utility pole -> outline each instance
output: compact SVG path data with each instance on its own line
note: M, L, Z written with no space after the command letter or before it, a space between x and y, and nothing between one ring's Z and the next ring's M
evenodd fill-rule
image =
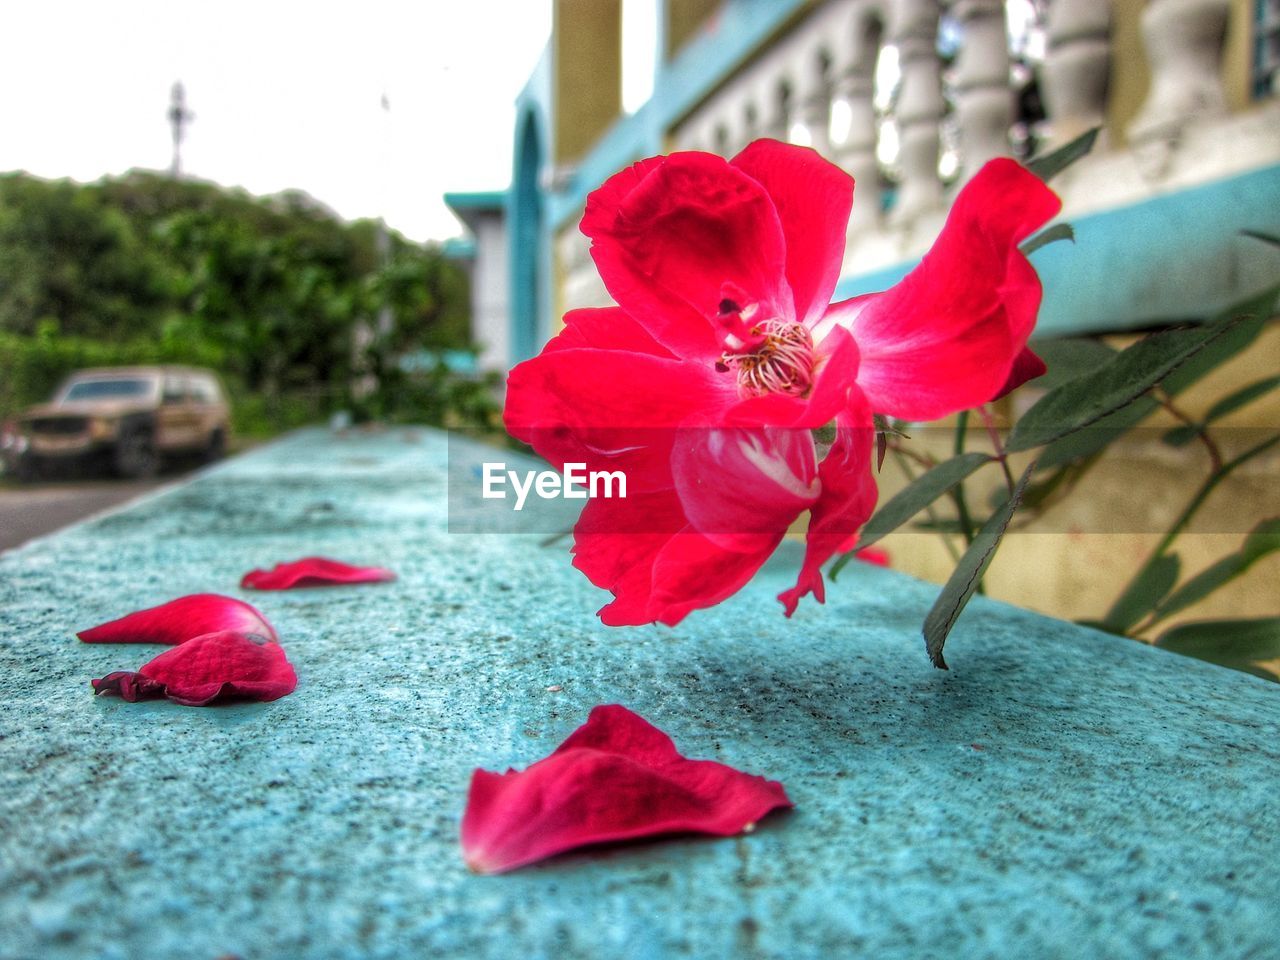
M196 116L186 108L185 89L180 80L172 85L170 106L168 112L168 118L172 129L173 151L170 172L171 177L175 179L181 176L181 160L180 151L186 128Z

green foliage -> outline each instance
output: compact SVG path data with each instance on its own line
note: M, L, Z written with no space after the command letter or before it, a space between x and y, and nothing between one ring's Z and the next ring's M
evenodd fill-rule
M368 220L347 225L308 195L295 191L264 199L210 184L139 171L86 186L16 174L0 175L0 335L11 348L0 362L0 415L44 398L60 379L80 366L169 361L214 366L232 386L238 421L257 434L324 417L333 410L355 408L350 384L373 375L378 395L362 404L367 409L413 416L408 399L395 395L395 357L421 349L469 349L467 279L436 247L416 245ZM415 392L429 401L419 418L442 423L441 404L468 402L467 389L446 376Z
M939 497L948 492L963 480L992 459L989 455L973 452L955 457L936 466L914 480L881 507L863 527L855 551L869 546L901 526ZM830 570L833 580L854 553L851 552L838 559Z
M1260 662L1280 659L1280 616L1248 620L1200 621L1179 626L1163 634L1156 642L1157 646L1180 654L1197 658L1254 674L1269 680L1277 680L1276 675L1262 666Z
M975 536L939 595L926 618L923 628L926 650L935 667L947 669L943 653L945 643L958 618L980 585L982 577L991 562L1026 488L1035 467L1033 462L1026 470L1004 505L989 518Z
M1026 168L1046 182L1091 151L1101 128L1092 128L1053 152L1042 157L1038 157L1026 164Z

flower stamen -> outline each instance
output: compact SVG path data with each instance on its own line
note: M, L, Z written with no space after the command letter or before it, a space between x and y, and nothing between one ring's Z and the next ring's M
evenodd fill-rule
M808 329L802 323L772 319L753 329L761 338L758 344L747 352L725 352L715 366L724 373L736 369L739 392L745 397L779 393L802 397L808 394L813 385L815 361L813 341Z

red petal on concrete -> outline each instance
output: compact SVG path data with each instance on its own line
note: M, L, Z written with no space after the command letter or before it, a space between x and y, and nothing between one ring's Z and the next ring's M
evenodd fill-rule
M275 629L257 609L242 600L215 594L197 594L182 597L160 605L131 613L123 617L80 632L76 635L84 642L123 643L161 643L175 645L202 635L223 631L230 631L274 641L279 639Z
M744 773L718 762L687 759L678 753L670 737L621 705L596 706L586 724L573 733L553 754L524 770L499 774L475 770L460 833L467 865L480 874L505 872L578 847L676 833L702 833L728 837L749 830L770 811L793 806L780 783Z
M202 706L222 700L241 699L273 701L293 691L298 683L295 672L278 643L227 631L223 631L194 638L158 656L135 672L116 672L91 682L96 693L118 695L129 702L166 697L183 705Z
M278 564L269 571L256 569L244 575L240 587L262 590L274 590L394 581L397 575L388 569L377 567L360 567L323 557L307 557L295 561Z

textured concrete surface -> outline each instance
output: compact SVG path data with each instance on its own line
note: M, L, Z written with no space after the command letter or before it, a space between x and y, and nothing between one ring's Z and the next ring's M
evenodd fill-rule
M788 623L772 598L796 568L790 551L740 596L673 629L606 630L592 616L602 597L569 567L562 547L538 548L536 538L446 533L444 513L445 440L433 432L397 431L342 439L309 431L225 464L185 485L0 556L0 958L693 957L1276 957L1280 896L1280 815L1275 800L1280 757L1280 700L1273 684L978 599L948 644L949 674L929 668L917 630L936 590L893 572L857 565L831 591L826 608L808 604ZM602 702L623 702L669 732L683 751L782 780L797 808L731 840L684 838L570 856L499 878L468 874L456 838L471 768L523 766L544 755ZM88 679L147 660L154 648L80 645L73 630L190 591L235 590L245 569L315 552L400 570L398 584L252 596L277 626L301 680L296 693L272 704L203 709L92 698Z

